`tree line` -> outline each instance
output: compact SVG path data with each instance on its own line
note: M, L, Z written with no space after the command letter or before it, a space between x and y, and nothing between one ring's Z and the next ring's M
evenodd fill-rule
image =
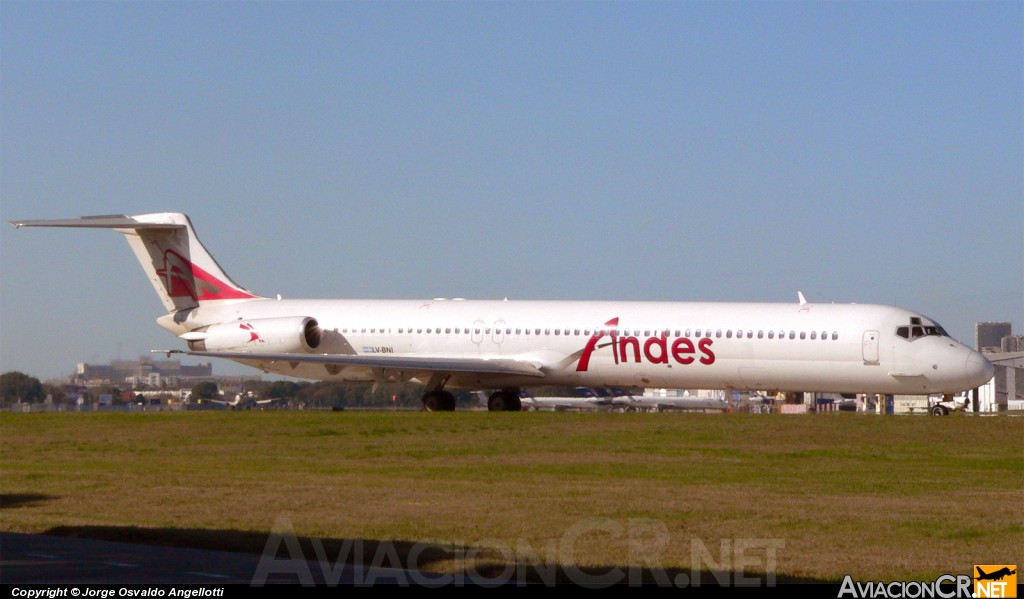
M236 394L242 394L244 400L276 399L274 405L280 407L328 408L345 407L420 407L423 393L423 386L408 384L382 384L376 388L370 383L312 382L279 381L246 382L241 388L223 389L225 399L232 400ZM114 404L122 404L135 400L135 393L147 388L110 385L89 389L85 389L71 385L53 385L43 383L38 379L15 370L0 374L0 407L8 407L17 403L41 403L49 396L55 404L69 403L81 395L89 401L97 401L100 395L110 395ZM201 399L220 398L222 389L212 380L196 383L191 389L192 403ZM475 400L470 393L455 391L459 405L468 405Z

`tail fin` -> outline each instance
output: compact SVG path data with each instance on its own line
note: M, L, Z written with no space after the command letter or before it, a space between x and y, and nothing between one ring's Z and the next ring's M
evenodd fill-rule
M160 298L169 312L194 308L205 302L227 300L257 299L257 296L233 282L220 267L213 257L199 241L187 216L180 213L156 213L133 216L100 216L66 220L10 221L16 227L58 227L114 229L125 236Z

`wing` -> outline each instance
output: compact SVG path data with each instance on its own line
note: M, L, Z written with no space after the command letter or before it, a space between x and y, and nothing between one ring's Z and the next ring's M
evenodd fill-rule
M546 375L537 365L522 360L502 359L431 357L399 356L378 356L330 354L257 353L188 351L183 353L190 356L223 358L234 360L255 360L271 362L306 363L345 366L357 366L369 368L411 372L501 374L506 375L516 375L542 378Z

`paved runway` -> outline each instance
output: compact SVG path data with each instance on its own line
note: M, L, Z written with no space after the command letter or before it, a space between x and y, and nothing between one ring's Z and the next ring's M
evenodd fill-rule
M447 575L429 575L409 570L328 564L297 560L261 560L261 556L252 554L145 545L78 538L10 533L0 533L0 584L155 584L198 585L299 583L332 584L385 584L406 583L438 586L458 582Z

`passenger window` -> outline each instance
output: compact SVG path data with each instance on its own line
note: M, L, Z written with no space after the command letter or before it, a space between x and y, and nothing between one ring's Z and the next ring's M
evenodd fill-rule
M806 332L802 332L804 331L800 332L799 337L801 340L805 340L806 338Z
M838 332L833 332L832 335L832 340L838 340L839 336L838 337Z
M810 339L812 340L816 340L817 338L817 333L816 331L812 331L810 335Z
M793 340L795 337L796 336L795 331L790 331L789 335L789 339Z
M763 339L764 337L764 332L763 330L759 330L757 336L758 339Z
M722 332L721 330L717 330L715 335L717 339L722 337Z
M732 338L732 330L727 330L726 333L726 338Z
M775 336L774 331L768 331L768 339L774 339Z

